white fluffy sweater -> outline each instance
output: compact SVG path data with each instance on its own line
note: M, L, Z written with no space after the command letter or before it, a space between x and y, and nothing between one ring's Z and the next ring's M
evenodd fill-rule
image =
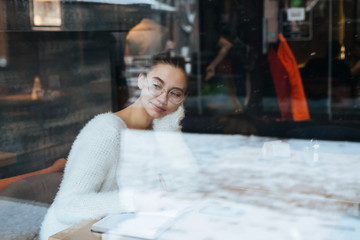
M47 240L49 236L85 220L92 219L99 219L111 213L132 210L133 205L132 199L128 198L126 194L119 194L119 189L116 178L117 168L120 158L120 139L122 130L127 128L123 120L111 113L105 113L96 116L86 124L74 142L69 155L65 169L62 183L53 203L50 207L41 226L40 236L40 240ZM180 106L175 113L168 115L162 119L158 119L153 122L153 126L154 130L165 130L180 131L180 122L184 115L184 110Z

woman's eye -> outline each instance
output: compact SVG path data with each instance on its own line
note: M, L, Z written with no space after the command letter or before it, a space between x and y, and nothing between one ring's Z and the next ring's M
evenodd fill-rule
M177 98L180 98L182 95L182 93L174 91L172 91L170 92L171 96L173 96Z
M152 84L154 88L158 89L162 89L162 86L159 84L154 82L153 84Z

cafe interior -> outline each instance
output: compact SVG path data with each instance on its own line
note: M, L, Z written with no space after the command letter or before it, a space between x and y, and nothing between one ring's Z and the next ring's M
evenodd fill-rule
M360 99L360 0L69 0L0 0L0 239L32 240L38 239L41 224L58 191L71 147L81 129L95 116L102 113L119 111L134 103L141 93L138 84L138 75L150 71L151 60L158 54L182 60L188 81L187 96L183 103L185 110L181 134L155 134L150 130L126 135L126 156L133 161L131 172L139 172L144 162L165 161L171 165L167 182L179 198L193 201L193 209L155 239L360 239ZM48 239L107 239L101 234L91 232L92 219ZM182 162L192 161L196 166L196 172L185 167L179 170L175 160ZM108 239L125 239L120 236Z

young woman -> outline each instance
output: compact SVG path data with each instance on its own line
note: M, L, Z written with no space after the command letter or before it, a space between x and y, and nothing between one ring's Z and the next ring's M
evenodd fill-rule
M128 129L148 129L177 131L181 129L180 122L184 116L183 102L185 98L187 86L187 77L179 61L163 58L157 58L148 74L140 74L138 78L138 85L141 90L140 96L133 104L118 112L100 114L87 123L75 140L71 149L65 169L62 183L53 203L49 209L42 224L40 235L40 240L47 240L49 236L87 219L98 219L114 212L129 211L134 211L134 197L126 193L122 194L117 183L117 167L120 157L120 139L122 130Z

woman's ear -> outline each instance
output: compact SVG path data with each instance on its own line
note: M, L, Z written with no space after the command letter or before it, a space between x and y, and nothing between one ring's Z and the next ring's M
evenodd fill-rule
M145 79L146 79L145 75L142 73L140 73L138 77L138 85L139 89L142 89L145 83Z

